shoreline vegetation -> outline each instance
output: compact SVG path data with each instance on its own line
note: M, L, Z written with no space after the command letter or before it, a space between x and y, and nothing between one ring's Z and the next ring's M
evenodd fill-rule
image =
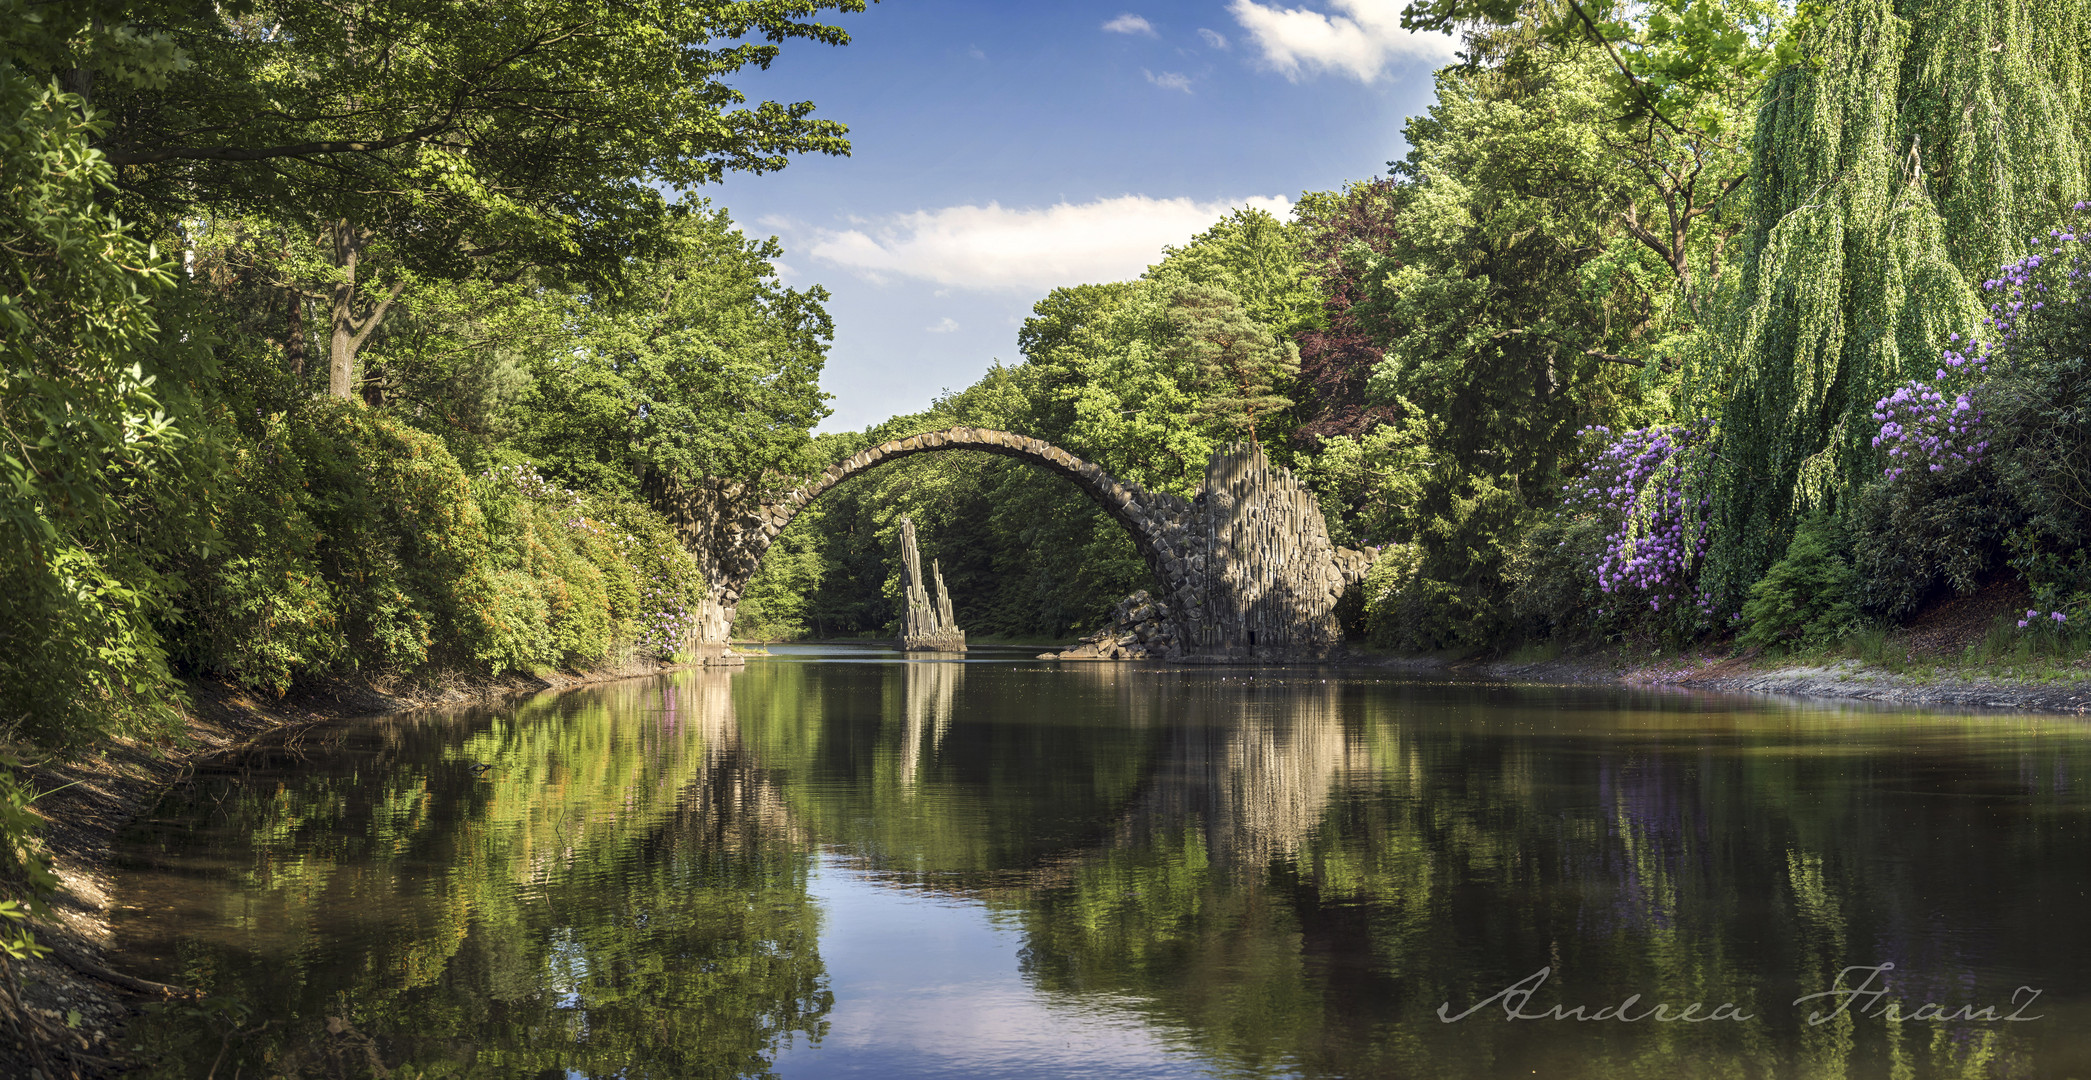
M1018 361L863 432L812 434L829 412L819 379L835 332L822 287L784 284L781 248L692 192L810 154L848 155L848 129L813 106L745 98L774 59L849 44L829 14L867 12L863 0L700 0L640 7L514 0L495 21L459 5L0 0L0 1037L50 1080L108 1071L110 1048L75 1037L74 1006L18 1000L22 978L98 886L52 870L107 776L225 748L244 720L386 709L383 688L502 689L551 670L612 671L690 655L720 580L704 535L805 476L886 440L966 424L1038 437L1146 490L1190 496L1213 449L1250 439L1315 493L1333 543L1380 554L1338 614L1388 670L1827 694L1931 705L2079 710L2091 632L2091 0L1657 0L1637 5L1418 0L1402 25L1462 40L1386 173L1299 197L1288 217L1235 209L1127 281L1067 283L1039 298L1017 336ZM976 643L1058 641L1110 631L1114 605L1152 580L1125 531L1072 485L1010 458L946 452L890 463L838 485L793 517L739 597L732 637L780 640L898 635L900 522L911 519Z

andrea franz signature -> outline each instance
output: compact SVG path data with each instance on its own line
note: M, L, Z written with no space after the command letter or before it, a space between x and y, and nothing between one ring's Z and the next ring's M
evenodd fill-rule
M2040 1015L2025 1015L2043 991L2022 985L2013 992L2008 1014L2001 1005L1947 1007L1929 1001L1906 1013L1902 1000L1889 998L1886 976L1896 966L1889 962L1876 965L1845 967L1833 981L1831 989L1799 997L1792 1003L1794 1007L1811 1006L1806 1022L1815 1027L1847 1014L1886 1020L1953 1022L2020 1022L2041 1019ZM1586 1005L1567 1007L1558 1004L1545 1011L1526 1011L1531 999L1551 975L1551 967L1546 967L1456 1014L1448 1001L1436 1011L1440 1021L1455 1024L1493 1005L1500 1005L1507 1020L1553 1020L1682 1023L1747 1022L1757 1017L1726 1001L1709 1009L1702 1001L1677 1006L1664 1002L1644 1004L1639 993L1593 1011Z

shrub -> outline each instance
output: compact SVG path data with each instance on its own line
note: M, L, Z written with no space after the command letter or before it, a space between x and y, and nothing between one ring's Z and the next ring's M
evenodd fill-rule
M1747 646L1764 647L1798 646L1810 647L1828 644L1859 628L1863 619L1853 599L1857 578L1850 564L1839 552L1844 546L1831 516L1817 515L1800 525L1784 556L1750 590L1741 613L1743 627L1737 641Z
M191 668L282 694L296 679L353 670L420 676L440 668L494 673L594 664L634 647L665 655L680 649L704 585L666 522L643 505L587 497L549 484L527 465L505 466L468 479L441 440L360 405L322 400L218 431L233 466L213 512L222 533L215 552L184 567L192 588L187 619L178 628L181 655Z
M317 561L318 530L305 512L307 482L282 413L258 419L251 435L221 432L228 466L215 514L221 530L215 554L185 567L188 584L183 624L176 636L181 658L192 668L281 695L300 672L326 670L349 651L335 595Z
M1591 567L1608 620L1627 625L1652 624L1691 633L1714 625L1711 600L1698 585L1698 566L1707 549L1711 533L1701 511L1706 500L1691 493L1704 476L1708 423L1689 426L1653 426L1616 435L1603 426L1584 429L1584 438L1601 446L1581 476L1565 487L1564 510L1598 521L1607 532Z
M1564 511L1551 516L1524 533L1510 558L1506 574L1511 586L1508 607L1510 620L1515 631L1529 640L1579 636L1607 623L1607 600L1594 570L1606 556L1609 528L1594 516Z
M1952 337L1931 379L1912 381L1876 403L1874 418L1882 424L1874 443L1886 453L1882 481L1856 501L1862 598L1869 608L1888 614L1907 614L1941 580L1962 591L1998 560L2009 563L2035 592L2068 609L2091 600L2091 557L2082 540L2091 526L2091 265L2080 230L2091 204L2079 202L2067 223L1981 285L1990 298L1987 337L1979 342Z
M1853 566L1856 576L1853 599L1867 612L1898 619L1914 613L1926 598L1943 586L1957 593L1971 591L1998 564L2002 541L2013 515L2007 500L1999 497L1992 471L1986 465L1944 473L1911 474L1892 482L1875 482L1861 487L1853 498Z
M1482 648L1498 640L1506 628L1506 553L1513 549L1524 524L1523 504L1514 488L1487 477L1468 476L1439 484L1441 504L1418 513L1415 541L1385 548L1371 571L1381 575L1376 587L1369 572L1365 594L1365 621L1370 639L1379 646L1409 651Z

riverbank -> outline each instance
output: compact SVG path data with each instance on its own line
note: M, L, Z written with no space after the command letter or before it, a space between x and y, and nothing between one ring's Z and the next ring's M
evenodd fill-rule
M0 1075L43 1078L113 1076L124 1056L117 1039L124 1021L144 1006L180 999L182 992L109 969L101 960L109 941L110 853L120 832L204 761L232 753L262 737L295 738L298 729L324 722L432 708L464 708L509 698L654 675L696 666L630 660L579 672L562 671L416 684L373 679L338 680L302 686L280 700L216 682L191 682L187 687L193 705L183 741L158 744L125 741L72 763L40 765L29 772L39 796L32 808L46 823L41 837L60 885L51 902L51 918L37 920L36 936L52 955L14 965L21 998L51 1045L40 1057L32 1047L0 1044Z
M1414 672L1432 670L1507 681L1553 683L1611 683L1620 685L1862 701L1933 708L1971 708L2081 714L2091 709L2091 665L2081 662L2048 666L2020 677L1994 675L1978 667L1936 663L1899 672L1854 658L1827 656L1793 661L1708 653L1634 660L1614 654L1529 661L1510 660L1442 661L1398 658L1376 664Z
M2091 707L2091 655L2052 655L2056 643L2016 628L2029 599L2022 584L1998 580L1978 590L1933 604L1903 626L1866 631L1829 647L1790 656L1772 656L1720 646L1661 655L1620 649L1537 659L1504 658L1449 666L1485 677L1526 681L1598 681L1640 686L1852 700L1933 708L1979 708L2081 714Z

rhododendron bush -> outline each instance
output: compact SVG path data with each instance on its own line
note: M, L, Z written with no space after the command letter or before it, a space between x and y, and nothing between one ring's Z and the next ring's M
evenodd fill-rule
M2065 223L2032 240L2029 251L1980 284L1988 313L1972 335L1952 335L1930 377L1909 381L1874 403L1872 444L1882 451L1880 481L1856 497L1856 552L1864 605L1883 615L1905 616L1941 585L1965 592L1986 574L2006 565L2029 584L2038 606L2019 622L2022 632L2055 636L2091 598L2091 561L2083 547L2091 511L2091 316L2091 261L2082 236L2091 203L2078 202Z

